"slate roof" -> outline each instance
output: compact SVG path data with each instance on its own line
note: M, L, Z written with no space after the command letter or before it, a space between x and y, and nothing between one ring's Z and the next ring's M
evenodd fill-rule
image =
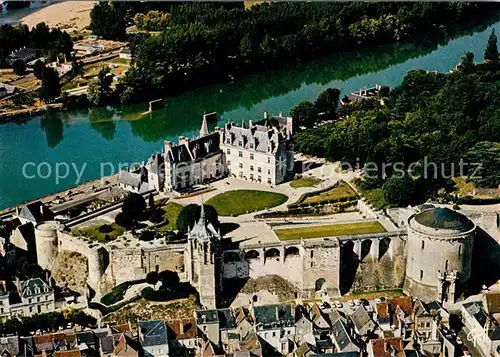
M352 344L352 340L350 336L344 323L339 319L338 319L333 323L332 328L332 338L341 352Z
M20 295L24 298L45 294L49 293L53 291L51 287L45 282L40 278L32 278L21 282L21 290Z
M219 316L217 310L200 310L198 311L197 312L197 324L208 324L219 323Z
M463 306L467 313L471 316L483 327L487 325L488 321L488 317L486 313L483 308L483 304L480 302L470 302L472 303L467 303L463 304Z
M200 218L198 221L188 234L189 238L196 238L201 241L209 241L213 238L218 238L219 236L218 232L215 229L212 223L208 222L205 215L204 205L202 201L201 206Z
M142 345L147 347L152 346L164 345L168 343L167 332L166 325L164 321L160 320L155 320L151 321L143 321L139 322L141 332L140 336Z
M220 141L218 131L199 138L187 141L185 140L174 146L169 145L165 145L165 161L177 164L179 163L188 162L201 159L219 151L220 150L219 145Z
M219 310L218 310L220 326L220 329L234 329L237 327L235 318L232 313L230 309L221 309Z
M500 340L500 327L498 326L488 332L488 338L489 336L490 340L495 341Z
M28 220L33 221L37 223L44 221L53 220L54 216L53 212L44 204L40 201L36 201L27 205L21 209L19 213L19 217Z
M161 170L164 165L164 159L161 153L154 153L148 160L147 167L149 171L150 172L154 174L160 174L162 170Z
M0 337L0 351L5 352L3 351L7 351L10 355L18 355L20 351L20 345L18 336L10 336L8 337Z
M425 210L419 213L415 216L415 220L419 223L427 227L441 229L449 229L458 230L462 232L470 230L474 225L467 217L459 213L448 208L435 208L433 209Z
M230 145L236 148L242 148L259 152L275 152L280 143L286 140L285 132L274 126L273 126L269 120L266 120L253 124L251 128L247 128L243 125L239 127L232 123L226 124L224 133L223 140L226 145Z
M120 170L118 176L118 182L123 184L129 186L139 189L142 183L142 175L139 173L134 172L130 172L126 170Z
M363 306L360 306L350 317L354 324L358 330L363 328L364 326L372 321L367 312L364 308Z
M269 325L273 324L280 325L284 324L287 325L293 325L295 320L292 313L292 309L291 305L287 304L280 305L270 305L260 306L254 307L254 312L255 322L258 324Z

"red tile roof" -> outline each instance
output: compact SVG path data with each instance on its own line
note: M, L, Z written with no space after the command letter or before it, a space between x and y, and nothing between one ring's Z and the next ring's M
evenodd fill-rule
M412 315L413 309L413 307L412 298L408 296L400 296L402 297L395 298L389 301L394 307L399 306L401 310L403 310L407 316L408 316Z
M389 304L386 302L381 302L376 304L376 309L377 315L379 319L387 319L389 316Z
M394 348L396 357L404 357L405 355L403 347L403 343L402 338L389 338L385 339L374 339L369 342L372 347L374 357L391 357L391 349Z
M176 340L180 340L189 339L195 338L197 334L197 327L196 322L194 318L186 318L184 319L179 319L166 321L168 326L173 333Z

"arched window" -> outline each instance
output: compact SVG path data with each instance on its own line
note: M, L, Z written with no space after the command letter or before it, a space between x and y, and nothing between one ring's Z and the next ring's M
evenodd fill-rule
M424 279L423 278L423 270L420 270L420 280Z
M421 242L421 249L423 250L425 246L425 243L423 239Z
M448 262L450 261L446 260L445 263L445 271L449 270L448 269Z
M459 258L461 255L461 245L459 245L458 252Z

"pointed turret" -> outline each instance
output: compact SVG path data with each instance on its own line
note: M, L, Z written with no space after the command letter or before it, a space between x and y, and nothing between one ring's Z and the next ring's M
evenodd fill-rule
M205 114L203 115L202 124L199 132L199 136L202 137L209 135L210 133L208 129L208 125L207 123L206 116Z

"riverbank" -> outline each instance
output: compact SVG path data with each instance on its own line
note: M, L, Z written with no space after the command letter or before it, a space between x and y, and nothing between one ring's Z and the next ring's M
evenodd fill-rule
M466 51L474 52L476 61L482 61L485 44L492 30L500 34L500 22L490 26L484 25L464 33L459 38L421 41L415 43L380 46L376 49L341 54L305 63L292 64L281 69L224 84L212 85L171 98L166 99L164 108L153 111L150 115L138 118L139 114L147 111L147 103L120 106L115 108L99 107L68 110L28 118L20 125L16 122L9 122L0 126L0 204L0 208L8 207L73 186L77 180L92 181L101 177L101 163L111 162L116 169L120 163L142 162L155 152L161 151L164 140L176 142L180 136L193 137L198 134L202 113L216 111L219 119L209 127L222 126L229 121L240 122L244 120L261 118L265 110L272 115L281 112L285 113L302 100L314 101L322 90L329 88L341 88L342 95L377 84L384 84L394 88L400 85L407 72L416 69L446 73L453 69ZM24 179L22 175L23 166L26 162L47 163L53 168L59 162L74 163L78 169L86 166L80 178L71 170L69 176L56 184L53 178L36 177L32 179ZM46 166L41 174L46 174Z
M63 207L70 206L74 206L86 200L93 195L100 194L106 190L117 185L118 175L111 175L113 176L104 177L100 179L88 182L68 188L58 192L53 193L40 198L20 203L15 206L0 210L0 220L15 213L17 207L35 202L40 201L49 206L53 211L60 211ZM53 204L53 201L58 199L66 201L59 204ZM74 204L67 205L70 201ZM61 209L57 207L61 205Z
M48 112L61 111L65 109L62 103L56 103L54 104L48 104L40 107L36 107L25 109L21 109L0 113L0 124L2 124L23 119L27 117L41 115L45 114Z

